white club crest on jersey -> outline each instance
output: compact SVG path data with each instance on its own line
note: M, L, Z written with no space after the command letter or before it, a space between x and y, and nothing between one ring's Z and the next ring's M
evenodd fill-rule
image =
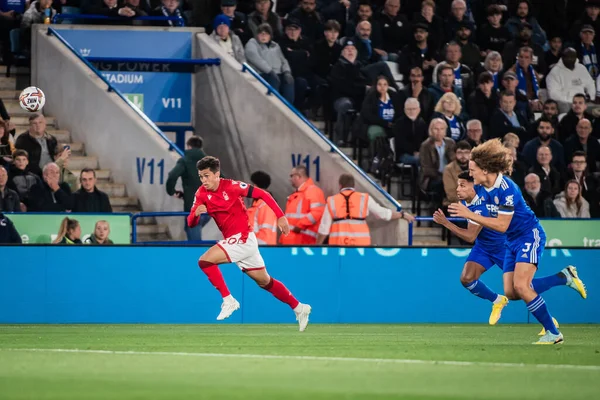
M211 201L212 196L210 193L207 197L209 201L210 199Z
M229 198L228 194L224 191L222 193L224 199L227 201L229 200Z

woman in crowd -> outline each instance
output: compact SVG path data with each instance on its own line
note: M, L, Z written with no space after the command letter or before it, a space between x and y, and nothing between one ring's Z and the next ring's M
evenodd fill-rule
M110 229L109 223L104 220L100 220L96 222L95 227L93 234L89 237L85 239L84 244L95 244L100 245L109 244L113 244L112 240L109 239Z
M391 137L391 131L393 124L402 116L402 109L398 99L394 92L389 90L389 84L387 78L383 76L378 76L375 87L370 89L366 96L362 106L361 115L368 126L367 134L371 143L378 137Z
M582 196L580 183L576 180L569 180L567 183L563 192L559 193L554 201L554 203L562 218L590 218L589 203Z
M81 228L79 223L77 220L66 217L62 220L59 230L57 238L52 242L55 244L82 244L81 237Z
M445 120L448 126L447 131L447 137L451 138L456 142L464 139L466 135L466 129L463 121L459 116L462 111L462 107L458 98L454 93L449 92L444 94L440 99L435 108L434 118L441 118Z
M503 65L502 58L499 52L495 51L490 51L486 57L484 63L484 70L488 72L492 75L494 84L493 87L494 90L498 90L500 87L500 73L503 69Z

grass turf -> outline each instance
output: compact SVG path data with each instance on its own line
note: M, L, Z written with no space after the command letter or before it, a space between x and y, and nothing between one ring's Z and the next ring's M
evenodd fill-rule
M310 325L307 332L301 333L292 325L0 325L0 399L259 399L263 400L278 399L522 399L593 399L600 393L600 326L581 325L561 326L566 342L558 346L534 346L529 343L537 339L538 325L501 325L493 327L478 325ZM196 355L158 354L140 354L30 351L24 349L64 349L269 355L284 356L353 357L349 360L305 358L255 358ZM370 362L364 358L452 361L466 361L471 363L450 365L444 364L396 362ZM590 369L570 368L564 365L597 366ZM552 364L558 367L540 367L539 364ZM504 365L500 363L523 363L527 365Z

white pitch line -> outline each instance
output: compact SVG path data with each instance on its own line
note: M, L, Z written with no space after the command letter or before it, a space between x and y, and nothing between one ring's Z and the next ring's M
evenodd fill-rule
M475 366L505 368L528 368L551 369L566 369L581 370L600 371L600 366L596 365L543 364L509 363L466 361L427 360L409 359L364 358L348 357L303 356L287 355L277 355L210 353L176 352L161 352L105 350L67 349L17 348L7 348L0 351L23 352L75 353L92 354L117 355L149 355L172 356L198 357L233 358L250 359L289 360L351 362L381 363L394 364L441 365L450 366L461 366L468 367Z

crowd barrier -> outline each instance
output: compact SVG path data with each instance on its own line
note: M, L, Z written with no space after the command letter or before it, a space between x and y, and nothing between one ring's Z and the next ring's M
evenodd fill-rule
M207 248L200 246L3 246L0 267L0 323L214 323L221 304L220 296L197 266L197 259ZM469 248L391 248L267 247L260 249L270 274L285 283L298 299L313 306L312 323L487 323L491 304L472 295L458 282ZM573 290L567 287L557 287L543 294L552 314L562 323L600 323L600 249L546 249L537 276L552 274L570 264L575 265L588 288L589 296L585 301ZM289 308L258 287L234 265L223 265L221 269L232 293L241 302L241 309L223 323L294 323L294 315ZM503 312L501 323L534 323L522 302L512 301ZM495 266L481 279L494 290L502 292L501 270Z

